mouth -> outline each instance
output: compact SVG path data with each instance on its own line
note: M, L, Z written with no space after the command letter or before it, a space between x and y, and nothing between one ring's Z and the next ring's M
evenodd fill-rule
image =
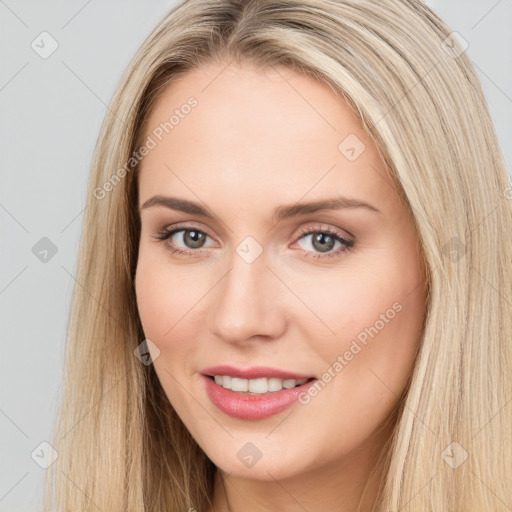
M202 378L204 382L206 394L213 405L221 412L231 417L248 421L261 420L280 413L301 401L301 395L308 393L309 387L313 386L319 380L313 377L307 377L299 379L272 377L262 377L247 379L230 375L208 374L203 374Z

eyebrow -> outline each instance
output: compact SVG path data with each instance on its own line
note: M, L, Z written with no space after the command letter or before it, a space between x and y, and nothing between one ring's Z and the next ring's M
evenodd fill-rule
M276 208L273 213L272 220L274 224L289 218L329 210L364 208L375 213L382 214L377 208L366 202L352 198L341 196L313 202L296 203L291 205L283 205ZM188 200L175 197L156 195L144 202L140 209L142 210L156 206L160 206L194 215L200 216L221 222L220 218L209 210L198 203Z

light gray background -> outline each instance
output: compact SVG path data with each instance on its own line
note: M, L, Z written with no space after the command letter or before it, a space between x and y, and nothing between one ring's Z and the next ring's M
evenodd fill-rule
M130 59L153 27L174 4L171 0L136 1L132 0L44 1L0 0L0 97L1 117L0 156L1 160L0 215L2 234L0 293L2 328L0 387L0 511L36 511L40 502L44 470L35 463L30 455L41 442L49 439L60 395L67 318L75 272L75 264L82 221L89 167L95 142L113 91ZM468 52L479 73L509 169L512 161L512 59L512 0L432 0L427 2L469 43ZM43 60L30 45L43 31L49 32L59 45L52 55ZM45 264L34 255L32 247L43 237L48 237L58 249Z

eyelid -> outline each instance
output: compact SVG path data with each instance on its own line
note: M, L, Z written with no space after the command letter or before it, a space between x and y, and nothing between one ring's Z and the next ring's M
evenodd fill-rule
M165 231L176 231L180 230L191 231L195 229L205 234L211 238L211 239L216 240L216 238L210 233L209 229L200 224L193 221L189 221L187 222L177 223L169 226L165 226L158 232Z
M300 227L296 236L301 236L308 233L312 232L321 231L329 231L334 233L338 236L348 241L352 241L355 237L352 234L345 230L337 227L334 227L326 223L319 223L315 224L313 225L308 224Z
M341 237L347 240L356 238L351 233L344 229L332 226L324 222L313 223L309 222L305 226L301 226L298 230L294 230L294 238L312 231L333 231ZM186 230L196 228L196 229L205 233L211 238L215 240L217 238L211 234L208 228L197 222L193 221L177 222L169 226L164 226L157 232L176 230L180 228Z

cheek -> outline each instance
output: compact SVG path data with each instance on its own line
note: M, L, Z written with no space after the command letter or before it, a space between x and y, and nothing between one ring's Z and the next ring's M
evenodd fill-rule
M163 353L172 343L174 349L178 340L184 338L179 334L187 325L187 313L194 298L189 296L197 294L197 290L184 283L180 283L179 274L175 272L171 275L169 267L158 260L145 256L143 250L139 257L135 279L135 285L138 310L145 336L153 341Z
M189 266L172 265L165 256L152 249L141 248L135 278L135 286L138 310L145 337L151 340L160 350L160 355L154 362L155 370L164 381L170 380L163 370L164 368L173 374L190 375L195 371L197 345L190 341L203 339L201 332L204 328L204 319L208 305L207 295L217 279L215 274L211 280L205 272L196 271L192 276Z
M391 325L391 321L399 316L397 311L403 309L406 283L397 276L387 271L376 273L369 269L351 267L318 275L294 284L294 292L307 306L310 311L303 315L302 325L307 325L309 337L315 332L314 338L320 341L320 345L333 346L333 340L350 340L357 337L364 343L366 329L376 325L380 331L385 326Z
M173 310L174 306L171 295L164 295L165 288L164 284L155 267L145 264L144 260L139 260L135 280L135 284L138 310L145 336L155 342L157 342L163 338L167 329L170 321L168 317L168 313Z
M176 272L171 276L166 265L157 264L149 259L140 258L137 267L135 283L138 310L145 337L153 342L160 351L153 364L154 369L170 403L179 409L184 407L181 382L185 382L186 378L192 373L193 347L187 340L194 339L198 336L196 332L198 322L191 321L194 310L190 308L198 299L194 297L186 297L193 292L187 291L190 287L177 283Z
M403 389L412 369L413 360L419 345L419 339L425 312L426 293L421 283L423 277L413 249L409 254L399 253L400 244L396 244L392 250L366 261L360 260L356 266L314 277L315 287L305 283L295 289L298 295L303 297L312 313L309 322L302 324L308 331L305 337L315 341L314 351L321 356L327 370L344 376L341 381L348 379L357 386L373 388L380 394L394 396L386 386L398 393Z
M360 273L352 279L338 279L343 288L333 283L324 288L325 293L318 299L317 306L324 300L323 319L336 334L330 333L322 338L314 337L312 330L307 337L315 342L311 348L325 361L318 394L303 398L311 418L325 416L325 404L330 403L330 419L326 427L326 438L337 436L341 430L356 442L361 442L390 415L411 374L414 358L419 345L419 339L424 312L425 296L421 288L405 279L399 279L399 274L375 276Z

